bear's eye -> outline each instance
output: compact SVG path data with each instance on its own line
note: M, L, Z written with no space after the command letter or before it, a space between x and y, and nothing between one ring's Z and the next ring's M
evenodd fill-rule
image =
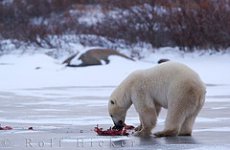
M115 104L113 100L110 101L111 104Z

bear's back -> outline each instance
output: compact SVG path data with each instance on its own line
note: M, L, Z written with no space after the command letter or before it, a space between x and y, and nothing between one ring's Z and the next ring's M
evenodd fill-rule
M167 80L178 79L182 80L182 79L186 80L187 79L191 79L191 78L200 80L200 78L198 74L190 68L187 66L183 64L176 62L168 61L170 62L167 62L163 63L151 68L144 71L143 72L146 76L150 76L147 78L156 78L158 80L162 80L160 79L167 81Z
M146 91L150 91L147 93L151 93L151 95L154 99L159 100L160 103L167 108L168 99L166 98L168 97L167 93L173 92L178 93L183 93L185 89L195 88L201 91L199 92L205 93L205 86L204 84L197 73L185 65L180 63L174 62L166 62L152 68L145 70L142 71L143 76L144 84L148 85L146 89Z

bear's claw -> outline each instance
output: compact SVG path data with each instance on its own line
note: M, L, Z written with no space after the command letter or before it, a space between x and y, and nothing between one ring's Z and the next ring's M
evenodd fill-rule
M149 137L151 134L151 132L147 130L143 130L143 129L140 131L136 131L134 134L134 136L145 137Z
M140 131L142 128L142 126L140 125L133 130L138 131Z

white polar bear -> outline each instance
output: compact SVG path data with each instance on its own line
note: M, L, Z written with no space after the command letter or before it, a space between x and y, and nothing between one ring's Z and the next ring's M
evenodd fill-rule
M147 136L151 134L151 130L155 127L156 123L157 117L162 107L168 109L166 121L164 130L160 132L153 134L157 137L172 136L191 136L192 130L193 125L196 117L204 104L205 98L206 89L204 84L201 80L197 73L185 65L178 63L169 61L158 65L154 67L149 69L136 71L128 76L113 92L110 97L110 102L109 100L108 107L109 113L114 123L116 128L121 128L125 125L124 120L125 122L126 112L133 103L135 108L139 115L140 122L140 126L136 127L136 135L141 136Z

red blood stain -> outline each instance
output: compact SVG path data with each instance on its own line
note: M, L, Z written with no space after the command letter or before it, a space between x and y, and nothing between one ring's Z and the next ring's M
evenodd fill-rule
M127 136L129 135L128 130L133 130L134 128L134 126L128 125L126 125L120 130L113 128L110 127L109 129L105 130L102 129L104 128L99 128L98 125L94 128L94 130L98 135L105 136Z

